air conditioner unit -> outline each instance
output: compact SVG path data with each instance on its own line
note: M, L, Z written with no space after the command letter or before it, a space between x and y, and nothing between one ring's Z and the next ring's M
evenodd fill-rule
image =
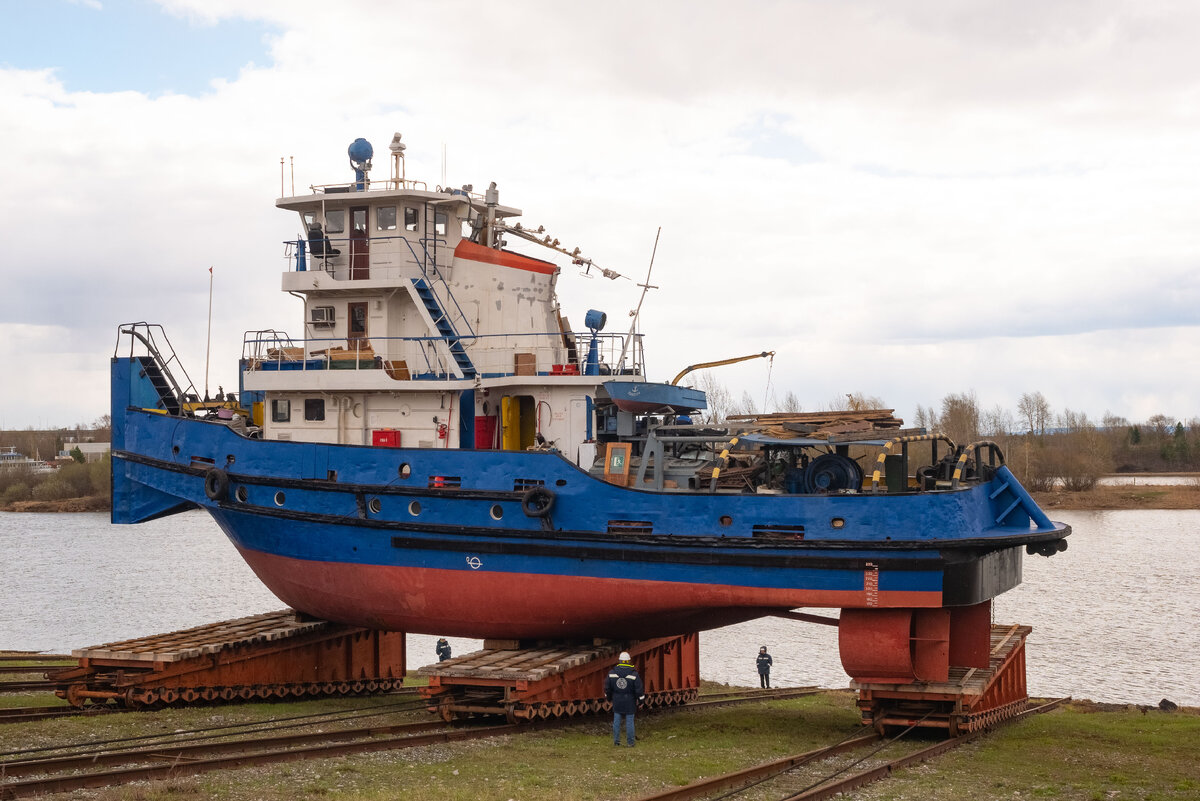
M313 326L320 327L332 327L335 323L335 307L331 306L318 306L310 308L310 314L309 321Z

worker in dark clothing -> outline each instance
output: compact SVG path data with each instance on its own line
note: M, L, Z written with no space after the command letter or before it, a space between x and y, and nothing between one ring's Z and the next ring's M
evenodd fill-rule
M765 688L770 688L770 670L773 663L773 659L767 651L767 647L765 645L761 647L757 657L757 668L760 679L760 687Z
M436 647L436 653L440 662L445 661L451 658L451 646L445 638L439 638Z
M620 746L620 730L623 717L625 722L626 740L629 747L635 746L635 726L634 717L638 703L644 698L644 684L636 668L631 662L629 652L620 652L619 662L608 674L605 684L605 697L612 703L614 715L613 724L613 746Z

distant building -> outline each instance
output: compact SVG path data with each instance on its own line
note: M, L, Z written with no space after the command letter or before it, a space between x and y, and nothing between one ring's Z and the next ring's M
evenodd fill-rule
M111 442L68 442L64 444L64 449L59 455L59 459L68 458L72 458L69 453L74 449L78 448L84 456L86 463L94 462L103 458L105 454L109 453L111 449Z

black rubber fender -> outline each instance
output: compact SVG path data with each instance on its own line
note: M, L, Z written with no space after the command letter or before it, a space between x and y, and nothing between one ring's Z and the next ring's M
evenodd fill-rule
M211 468L205 473L204 486L206 496L211 500L218 501L225 500L228 495L229 487L229 479L228 475L224 470L217 468Z
M554 507L556 496L552 490L542 486L536 486L527 490L521 498L521 508L527 517L540 518L548 516Z

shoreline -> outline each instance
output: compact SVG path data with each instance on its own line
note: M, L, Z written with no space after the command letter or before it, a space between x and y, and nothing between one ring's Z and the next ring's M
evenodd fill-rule
M1032 497L1044 510L1093 511L1126 510L1173 510L1200 509L1200 483L1193 485L1107 485L1080 492L1069 492L1058 490L1031 493ZM20 501L0 506L0 512L61 513L106 512L111 508L109 499L103 496L89 496L55 501Z

